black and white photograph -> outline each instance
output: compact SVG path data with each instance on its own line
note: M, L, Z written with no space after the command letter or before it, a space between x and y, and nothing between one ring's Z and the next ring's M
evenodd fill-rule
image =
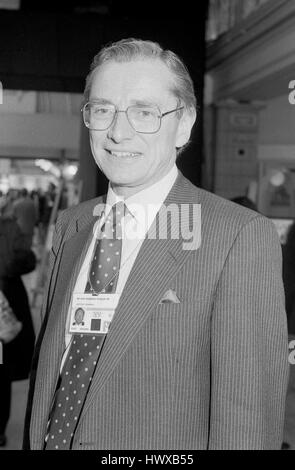
M78 0L68 1L0 0L0 451L23 451L12 455L27 456L33 451L53 451L57 460L61 451L91 451L66 456L92 456L96 465L121 465L135 468L145 465L195 465L211 455L200 451L295 451L295 0L207 0L175 2L148 0Z

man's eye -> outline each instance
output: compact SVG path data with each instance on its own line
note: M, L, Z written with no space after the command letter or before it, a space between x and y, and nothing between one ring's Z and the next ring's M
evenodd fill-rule
M152 114L151 111L143 110L140 111L143 116L150 116Z
M153 110L145 109L137 109L135 112L137 117L142 119L146 119L154 117L154 112Z
M104 116L102 115L106 115L112 112L111 111L109 108L101 107L94 107L93 110L94 114Z

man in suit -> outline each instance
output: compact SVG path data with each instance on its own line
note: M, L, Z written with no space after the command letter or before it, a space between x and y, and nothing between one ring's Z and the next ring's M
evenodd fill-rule
M25 448L37 449L279 449L281 445L287 380L288 356L286 322L281 274L281 250L277 235L271 222L259 214L218 197L194 186L175 167L177 153L188 143L196 115L196 102L192 81L184 65L176 55L149 41L127 39L106 47L95 57L86 83L83 113L85 125L89 128L92 153L97 164L110 181L107 197L85 202L64 212L57 222L53 244L48 288L43 307L45 318L38 342L33 366L26 423ZM83 327L70 327L73 313L80 306L86 311Z

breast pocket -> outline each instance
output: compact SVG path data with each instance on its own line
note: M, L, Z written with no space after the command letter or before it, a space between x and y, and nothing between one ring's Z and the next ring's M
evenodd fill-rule
M202 356L202 352L207 346L210 341L210 311L208 303L205 299L189 299L178 304L174 303L170 303L158 304L150 316L143 332L149 344L152 344L151 353L151 359L156 358L157 363L162 360L164 364L170 364L173 375L178 365L184 365L189 361L192 365L199 361Z
M153 315L161 315L165 314L169 315L169 313L177 313L185 315L193 315L201 312L205 309L207 304L207 299L197 298L195 299L187 299L183 300L178 303L170 302L159 303L154 310Z
M180 302L182 303L168 303L158 304L150 317L149 327L153 329L157 335L161 332L161 336L165 338L165 341L169 341L170 336L175 343L181 343L189 341L194 341L198 335L202 335L203 329L208 329L210 322L210 307L205 299L190 299Z

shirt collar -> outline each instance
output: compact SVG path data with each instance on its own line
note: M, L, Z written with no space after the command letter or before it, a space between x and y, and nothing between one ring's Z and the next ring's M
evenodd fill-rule
M129 212L139 224L144 225L146 224L147 219L153 219L163 203L171 189L178 175L179 174L175 163L168 173L161 179L154 184L144 189L125 199L117 195L112 188L110 182L109 184L106 202L105 216L107 216L113 205L123 200Z

